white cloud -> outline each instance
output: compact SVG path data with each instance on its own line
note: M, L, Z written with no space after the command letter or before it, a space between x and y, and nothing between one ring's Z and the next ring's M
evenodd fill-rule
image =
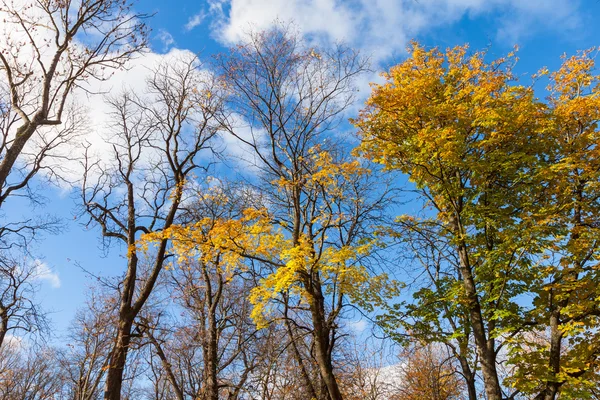
M168 51L175 43L175 41L172 35L167 31L163 29L160 29L157 34L156 37L163 45L163 51Z
M202 23L206 16L205 12L201 12L196 14L189 18L188 22L185 24L184 29L187 31L191 31Z
M216 37L225 42L235 42L242 38L248 29L253 28L261 30L266 28L272 24L274 20L279 19L285 21L294 20L306 34L324 34L335 40L351 40L354 33L351 28L356 24L357 17L347 5L333 0L311 0L305 1L297 0L230 0L229 15L224 15L222 7L218 8L222 14L218 18Z
M166 60L170 62L184 55L193 55L191 51L172 49L166 54L147 52L139 54L123 68L114 70L102 67L105 79L89 79L80 82L67 101L67 109L71 110L73 105L79 109L75 133L70 135L69 143L63 143L49 151L44 163L47 169L71 182L78 182L82 176L81 162L83 143L90 143L95 154L101 157L110 151L110 146L103 141L110 131L109 107L104 100L106 94L117 94L124 89L130 89L138 93L144 93L147 80L153 67ZM23 29L19 29L18 20L10 14L10 10L20 10L32 21L39 21L40 25L32 31L33 40L38 44L43 43L48 45L39 46L41 61L47 66L55 51L54 31L50 28L49 17L37 7L32 6L35 0L0 0L0 35L3 39L0 43L0 49L12 65L31 69L31 78L26 82L31 84L31 90L26 91L25 111L30 114L34 112L39 102L41 86L39 83L42 75L41 69L36 62L37 57L33 47ZM35 134L27 143L19 160L18 167L30 165L37 155L41 147L57 137L56 132L68 125L70 120L68 111L63 117L63 124L57 127L43 127L37 130ZM173 38L167 31L161 30L156 37L163 42L166 50L176 43ZM78 36L71 44L75 54L82 49L86 36ZM0 70L0 86L5 86L6 79L4 72ZM58 81L64 71L65 66L61 64L58 68ZM12 134L17 129L15 124ZM18 80L24 78L17 75Z
M428 0L424 1L404 0L352 0L348 1L332 0L228 0L228 7L223 7L223 1L215 0L219 6L211 7L211 11L216 20L213 26L215 37L226 44L240 40L249 29L263 29L271 25L276 18L284 21L293 20L304 34L326 41L343 41L362 50L364 54L371 56L376 66L403 51L409 39L428 30L456 22L465 16L471 17L491 13L496 14L497 36L511 44L525 36L540 30L568 31L576 27L579 20L577 11L578 1L567 2L560 0Z
M348 323L349 328L353 330L356 333L361 333L367 329L368 327L368 322L363 319L359 319L361 320L352 321Z
M81 160L83 156L83 142L90 145L90 154L92 159L99 159L107 162L111 159L112 145L105 141L111 136L113 121L110 115L112 110L110 105L105 101L106 95L117 96L123 91L130 91L140 94L145 93L147 81L150 77L153 69L163 63L173 64L182 58L195 56L191 51L172 48L169 52L162 54L148 52L130 61L125 69L115 70L110 79L105 81L88 81L84 91L80 89L72 93L72 100L76 103L85 106L86 120L85 126L86 132L75 141L62 147L61 152L74 160L68 163L68 169L62 173L72 182L78 182L83 177L83 169L81 164L77 159Z
M325 42L344 41L371 57L376 68L392 57L403 52L408 39L431 28L454 22L466 15L479 15L493 11L499 14L498 36L513 42L519 37L530 33L534 24L544 22L546 26L569 30L577 26L578 20L577 8L578 2L566 2L559 0L429 0L422 1L403 0L208 0L208 7L191 17L185 27L188 31L193 29L210 17L213 34L222 42L231 43L240 39L249 28L263 29L271 25L275 19L294 20L300 30L313 40ZM86 91L100 93L94 96L79 89L71 98L88 109L87 123L79 129L85 132L78 137L79 142L91 142L95 153L101 157L111 150L103 139L109 131L108 107L104 101L102 93L116 94L125 87L142 93L152 68L165 60L172 60L192 52L185 50L174 49L175 40L169 32L161 29L155 37L163 43L166 54L147 52L130 62L129 68L115 71L108 81L86 81ZM13 52L18 50L18 58L30 63L32 56L31 49L19 45L24 39L13 26L0 20L0 33L6 38L0 48ZM56 168L61 168L68 179L74 181L82 176L78 161L70 162L55 158ZM375 73L364 75L358 83L361 98L369 92L368 82L380 80ZM57 148L56 155L73 157L80 154L81 146L74 144ZM36 154L35 149L51 131L47 129L40 129L37 137L29 143L26 152ZM229 152L242 158L249 155L226 135L225 140ZM42 48L42 59L51 56L52 48ZM14 8L34 0L14 0ZM51 35L51 31L37 30L35 35Z
M4 338L4 341L3 346L7 346L10 350L14 351L18 351L28 347L28 343L26 339L24 337L16 336L11 334L7 334Z
M52 269L46 264L40 260L37 259L33 261L33 269L34 267L33 276L34 278L41 281L44 281L50 284L52 288L60 288L61 284L61 281L58 274L52 271Z
M464 18L489 17L497 39L503 43L512 46L525 38L541 31L553 31L567 35L580 25L579 0L568 2L560 0L399 0L211 0L209 14L212 19L211 27L214 38L227 45L240 41L250 30L261 30L272 26L276 21L293 22L306 37L317 44L325 45L341 41L361 51L363 56L369 57L374 71L363 74L357 80L357 101L350 111L355 113L362 107L361 103L370 93L370 82L380 83L383 79L376 71L387 67L389 62L396 62L403 57L409 40L440 27L450 26Z

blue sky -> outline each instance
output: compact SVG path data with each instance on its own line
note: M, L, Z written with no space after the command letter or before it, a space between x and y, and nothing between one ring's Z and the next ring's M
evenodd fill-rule
M346 1L324 0L210 0L201 2L180 0L162 1L141 0L136 7L138 11L156 15L146 21L152 29L151 38L152 51L135 61L141 65L175 49L201 53L203 59L227 49L249 29L268 27L277 18L284 21L293 19L299 30L317 44L324 45L343 40L371 58L373 70L379 71L405 58L404 48L411 38L429 46L447 47L468 42L475 50L491 46L490 54L499 56L511 50L514 45L519 45L519 63L516 70L525 77L546 65L552 70L560 64L560 55L600 44L600 28L596 22L600 14L600 1L588 0L353 0ZM77 264L94 273L109 276L120 274L124 268L123 249L116 247L106 256L101 249L99 230L86 230L75 217L76 197L63 189L45 187L40 191L48 200L46 206L33 212L50 212L63 218L67 229L60 235L46 236L35 250L50 269L40 283L40 299L46 309L53 311L51 317L59 334L67 327L77 308L84 303L86 289L94 280L80 269ZM24 204L13 202L5 212L12 216L29 214L31 210ZM377 78L376 72L364 78L362 96L368 95L367 82ZM134 80L131 74L124 74L119 82L129 84ZM91 103L92 112L100 113L97 103Z

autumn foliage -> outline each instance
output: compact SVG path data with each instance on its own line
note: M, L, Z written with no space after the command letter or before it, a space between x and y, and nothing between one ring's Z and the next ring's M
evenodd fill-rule
M403 314L395 310L382 320L390 330L395 324L407 327L405 316L417 319L417 334L431 341L441 340L456 349L456 340L473 338L488 398L501 400L505 386L541 399L553 399L560 390L562 397L578 398L595 386L596 349L589 335L594 335L598 310L597 275L598 189L597 146L598 90L591 50L567 59L555 74L543 69L534 80L549 79L547 100L537 99L532 86L522 86L514 76L515 54L487 62L485 52L470 53L467 46L428 50L415 43L410 47L411 57L385 74L386 84L374 86L373 93L356 124L362 132L361 153L391 170L399 170L408 175L420 195L427 213L417 218L407 215L398 218L398 238L413 243L421 254L427 246L434 254L437 271L447 271L447 275L430 276L433 285L413 293L418 307L405 303ZM503 383L498 370L501 349L507 350L506 360L514 366L514 373ZM439 301L441 316L423 307ZM436 234L435 240L422 241L423 235ZM439 334L444 325L451 330L450 335Z
M290 26L278 22L271 29L249 32L242 41L204 65L196 55L182 54L149 70L144 91L126 90L106 98L111 134L103 138L108 152L96 157L91 143L83 143L82 178L73 190L78 194L79 218L102 237L104 248L120 251L124 267L113 277L96 276L84 304L70 327L67 346L53 346L44 340L51 326L36 297L39 263L31 266L24 261L37 231L57 232L57 220L0 225L0 398L5 399L199 399L324 400L599 399L600 369L600 83L593 49L566 57L556 72L543 68L531 77L516 73L518 48L499 58L465 45L440 50L411 42L406 59L384 72L360 111L352 115L359 96L356 79L368 70L367 60L346 45L318 46L305 40ZM0 209L9 197L29 192L32 180L56 154L50 152L81 132L65 105L89 78L110 80L101 70L122 68L146 46L145 15L132 16L127 2L102 0L80 3L41 1L32 6L41 19L28 23L20 10L0 11L29 33L39 29L55 31L54 62L43 63L35 34L20 44L34 56L31 64L16 62L20 50L0 51L0 68L10 97L0 98ZM70 121L31 161L22 154L40 129L61 126ZM81 30L92 32L99 41L72 45ZM38 68L44 77L32 80Z

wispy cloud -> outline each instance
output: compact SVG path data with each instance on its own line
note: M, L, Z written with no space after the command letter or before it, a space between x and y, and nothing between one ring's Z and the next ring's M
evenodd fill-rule
M48 282L53 288L59 288L61 285L61 281L58 274L52 271L50 267L39 259L35 259L33 263L34 271L34 275L35 279Z
M187 31L191 31L202 23L206 17L206 13L202 12L200 12L196 14L189 18L188 22L185 24L184 29Z
M368 328L368 324L367 323L363 318L359 320L349 322L349 327L356 333L361 333L367 329Z
M163 51L168 51L175 43L175 41L172 35L167 31L163 29L160 29L157 34L156 37L163 45Z

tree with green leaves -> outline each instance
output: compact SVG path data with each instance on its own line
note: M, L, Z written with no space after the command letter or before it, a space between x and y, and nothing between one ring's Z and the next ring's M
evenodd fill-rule
M536 200L534 175L530 166L539 158L536 149L547 106L535 100L532 88L517 85L512 70L515 58L512 54L488 63L483 52L468 53L468 46L455 47L444 52L437 49L427 50L413 42L408 60L394 67L385 75L386 83L374 86L372 95L356 123L362 134L362 154L391 169L403 171L414 184L426 209L424 218L400 217L411 230L424 233L434 225L436 238L448 246L456 265L455 277L435 281L445 287L415 292L416 307L430 307L435 300L445 303L443 314L452 314L452 318L460 317L461 325L451 334L462 335L471 332L476 347L488 400L500 400L505 396L497 369L498 353L505 343L504 337L522 329L528 308L517 300L540 280L533 255L539 253L541 225L532 217L531 204Z

